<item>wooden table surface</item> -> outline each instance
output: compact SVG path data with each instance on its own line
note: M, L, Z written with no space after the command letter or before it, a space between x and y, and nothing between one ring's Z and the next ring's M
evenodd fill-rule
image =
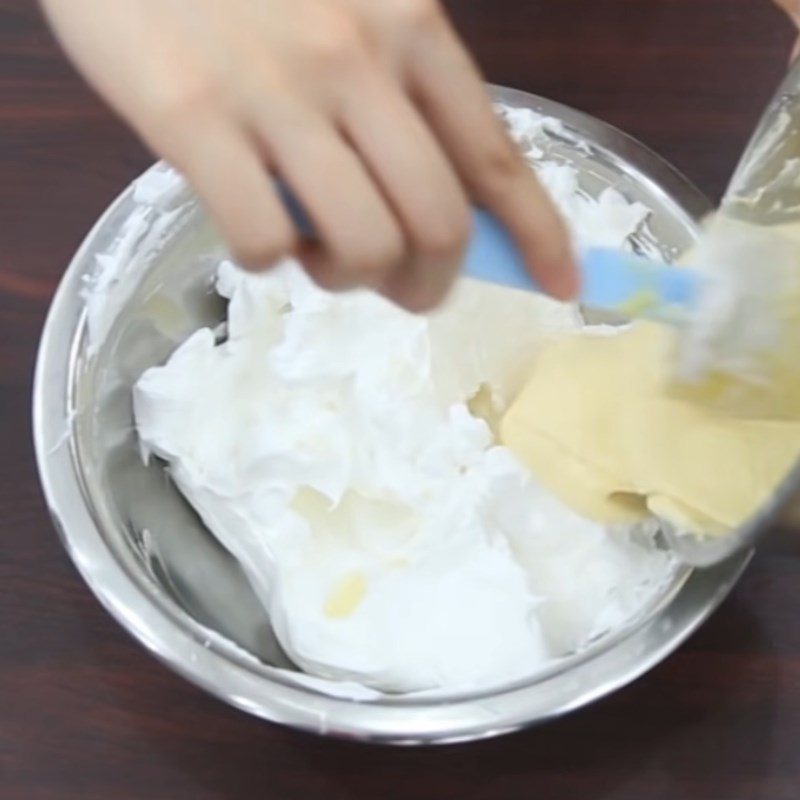
M325 741L257 721L210 698L155 662L107 616L76 574L52 530L37 483L29 426L30 383L37 338L50 297L73 250L110 199L151 160L130 134L94 99L59 54L30 0L0 0L0 534L0 799L5 800L232 799L329 800L389 798L484 800L595 798L642 800L797 800L800 796L800 568L790 537L767 546L721 611L682 650L631 687L565 720L494 741L439 749L401 750ZM789 26L765 0L455 0L451 10L492 81L540 93L590 112L628 131L671 160L712 197L718 196L754 121L782 73L791 38Z

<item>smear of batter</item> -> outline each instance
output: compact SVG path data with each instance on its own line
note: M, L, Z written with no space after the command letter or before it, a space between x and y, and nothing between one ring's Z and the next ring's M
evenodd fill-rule
M604 523L636 521L653 514L672 523L681 531L710 535L723 535L747 520L770 497L800 455L800 421L742 416L674 395L671 390L676 335L670 328L640 321L622 332L612 329L591 329L555 340L535 361L534 373L502 421L502 441L527 465L542 484L579 512Z

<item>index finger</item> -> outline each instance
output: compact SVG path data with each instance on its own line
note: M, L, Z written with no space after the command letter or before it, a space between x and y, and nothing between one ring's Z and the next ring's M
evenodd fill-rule
M440 140L473 199L494 213L506 227L519 248L533 277L545 291L560 299L573 299L579 288L578 275L566 226L551 200L509 136L495 113L481 76L452 29L445 22L415 53L409 67L412 90L434 132Z

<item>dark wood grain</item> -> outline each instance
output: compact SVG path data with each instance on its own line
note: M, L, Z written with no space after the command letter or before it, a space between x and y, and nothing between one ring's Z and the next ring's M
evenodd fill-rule
M0 0L0 564L0 799L8 800L72 800L161 798L195 800L252 798L319 800L394 798L481 800L592 798L649 800L795 800L800 797L800 564L790 534L763 552L724 608L681 651L630 688L564 721L488 743L432 750L397 750L350 745L297 734L249 718L202 694L155 662L108 617L78 578L53 533L38 489L29 431L30 380L37 337L50 296L74 248L108 201L150 160L144 150L84 87L60 56L30 0ZM768 0L454 0L449 6L492 81L541 93L591 112L627 130L675 163L713 197L718 195L761 107L782 73L792 34Z

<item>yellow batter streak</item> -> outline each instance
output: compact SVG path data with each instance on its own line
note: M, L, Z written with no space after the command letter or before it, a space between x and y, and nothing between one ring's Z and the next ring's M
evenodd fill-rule
M633 521L652 513L696 534L722 535L747 519L769 497L800 454L800 421L737 417L668 393L674 331L652 323L639 322L619 333L581 332L555 341L538 356L534 373L501 422L501 440L530 468L538 480L574 509L588 517L608 523Z

